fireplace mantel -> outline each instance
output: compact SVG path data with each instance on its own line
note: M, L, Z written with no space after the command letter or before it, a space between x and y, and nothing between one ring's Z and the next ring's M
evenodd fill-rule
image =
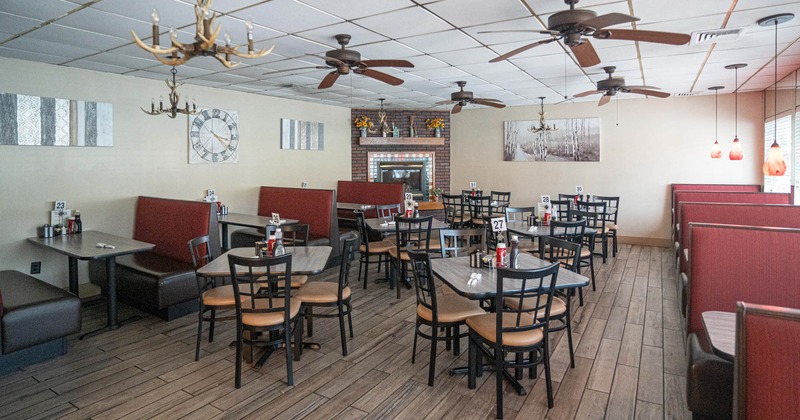
M359 145L403 145L426 146L424 145L433 146L441 146L445 144L445 138L439 137L359 137Z

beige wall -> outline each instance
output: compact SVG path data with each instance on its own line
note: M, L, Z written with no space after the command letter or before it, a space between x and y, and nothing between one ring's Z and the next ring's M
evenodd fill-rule
M708 157L715 136L714 95L660 99L627 99L618 101L618 118L616 100L600 108L595 102L545 106L546 118L601 117L601 163L555 162L503 162L503 120L538 120L539 107L516 107L499 110L482 108L466 110L452 117L451 172L451 189L455 191L467 188L470 181L476 181L483 191L493 190L512 191L512 205L531 205L539 200L540 195L575 192L575 185L583 185L587 193L602 195L617 195L621 197L619 214L620 236L665 240L670 237L668 184L676 182L701 183L761 183L760 167L763 161L763 101L761 93L739 94L738 132L745 151L744 161L731 161L726 158L734 133L734 95L719 95L719 139L724 152L725 159L713 160Z
M239 162L235 164L207 165L191 165L187 164L188 146L187 117L180 116L174 120L164 116L146 116L138 107L149 106L150 98L165 94L167 90L163 81L114 75L16 60L0 58L0 92L108 102L113 104L114 146L105 148L0 146L0 269L13 269L28 273L31 261L43 261L43 272L37 277L60 286L67 286L67 258L26 243L25 238L36 235L36 226L46 223L55 200L66 199L69 208L81 210L85 229L95 229L126 236L132 235L134 197L141 195L199 200L208 188L215 188L220 199L235 212L252 213L256 211L257 187L261 185L298 186L306 180L312 188L335 188L337 179L350 179L350 109L184 84L178 91L185 97L195 97L199 106L238 110L240 122ZM325 151L280 150L280 118L325 122ZM85 263L81 263L81 283L86 282Z

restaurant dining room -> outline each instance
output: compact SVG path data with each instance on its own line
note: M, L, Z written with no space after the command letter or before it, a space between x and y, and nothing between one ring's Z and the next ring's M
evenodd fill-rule
M800 259L800 66L800 2L785 0L492 0L37 0L0 2L0 340L0 418L9 419L231 419L800 419Z

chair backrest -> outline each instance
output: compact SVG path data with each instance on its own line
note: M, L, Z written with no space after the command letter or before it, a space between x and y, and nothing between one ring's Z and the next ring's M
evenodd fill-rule
M566 221L558 220L550 222L550 232L549 236L574 242L580 243L585 233L586 225L586 219L579 219L581 220Z
M561 199L557 200L551 200L550 205L551 203L552 213L556 215L557 219L562 221L571 220L570 217L571 217L570 212L575 206L574 200L570 199L564 200Z
M606 224L606 203L602 202L589 202L579 201L578 206L578 211L572 211L573 217L577 214L581 214L582 217L586 217L587 223L587 228L593 228L598 230L598 234L602 234L605 230ZM596 217L588 217L587 213L594 213Z
M349 275L351 264L353 249L358 238L355 232L350 232L342 238L341 247L341 260L338 284L338 300L343 301L343 292L346 287L349 287Z
M356 219L356 223L357 231L359 236L360 242L365 248L365 251L368 255L369 251L369 232L368 228L366 224L364 213L363 211L355 211Z
M308 246L310 224L294 224L294 225L281 226L283 237L284 246Z
M548 325L550 317L550 310L559 268L559 263L554 263L546 267L535 269L523 269L497 268L497 297L496 302L503 302L516 301L515 304L497 305L496 316L496 343L501 349L503 341L503 334L522 332L542 328L545 340L548 334ZM506 287L514 291L505 291ZM504 317L504 314L512 315ZM508 322L510 318L512 322Z
M599 215L595 212L580 210L573 210L570 212L575 221L580 222L584 222L585 226L584 234L582 237L584 246L588 249L593 252L594 248L595 240L597 234L596 225L597 227Z
M734 360L734 418L751 420L800 418L800 372L797 359L797 345L800 341L800 309L761 305L737 302L736 317L736 352Z
M571 194L567 194L559 193L558 195L558 199L561 200L569 200L573 201L573 204L577 204L576 201L581 201L584 200L584 195L580 194L573 193ZM577 196L577 200L576 199Z
M492 229L491 216L486 215L482 217L483 221L484 237L485 242L487 251L496 251L496 246L499 241L499 236L502 235L504 240L509 240L508 231L500 231L496 232Z
M465 209L467 205L462 195L444 194L442 196L445 215L445 222L452 228L453 228L462 221L462 216L466 214Z
M594 195L592 200L603 202L606 204L606 210L613 208L617 210L615 212L609 213L604 214L604 218L609 222L616 224L619 206L620 196L602 196Z
M393 204L388 204L378 205L375 207L378 217L384 219L389 219L391 220L394 215L400 213L401 209L401 203L395 203Z
M290 291L277 287L277 281L285 279L285 284L291 284L292 254L286 254L282 256L257 258L228 255L229 265L236 304L237 324L241 324L242 314L255 313L284 313L284 322L288 325L290 318Z
M414 281L417 305L426 308L431 311L433 322L438 322L438 309L434 279L430 265L430 256L427 252L421 251L409 251L408 254L411 262Z
M405 250L424 250L426 253L429 249L430 243L430 235L433 216L427 216L415 218L409 218L397 215L394 217L395 223L396 239L398 254Z
M463 256L467 256L473 249L483 249L484 245L484 229L475 228L463 229L439 229L439 235L441 246L441 254L443 258Z
M535 215L536 211L536 207L505 207L505 213L507 222L517 221L524 222L529 220L530 216Z
M579 262L581 249L582 245L580 241L576 242L550 236L542 236L540 240L540 248L543 253L542 259L546 260L552 263L559 263L562 268L575 272L579 272Z
M495 202L504 203L507 205L510 201L510 198L511 192L495 191L491 191L490 195L491 199L491 201Z
M474 219L479 219L485 216L489 216L492 214L490 205L491 199L489 196L477 196L473 197L468 197L467 200L469 207L469 212L470 216Z
M192 239L188 241L189 250L191 255L191 258L195 272L195 276L198 290L198 296L202 298L203 292L205 292L211 283L207 278L199 276L197 272L198 269L204 266L213 259L210 249L208 235L204 235Z

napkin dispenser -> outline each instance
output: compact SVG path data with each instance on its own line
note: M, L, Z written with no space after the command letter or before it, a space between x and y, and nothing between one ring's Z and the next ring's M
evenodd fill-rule
M37 236L40 238L52 238L54 235L54 231L53 226L49 225L50 224L47 224L37 227Z
M473 268L480 268L482 264L483 254L483 253L480 249L476 249L470 253L470 267Z

